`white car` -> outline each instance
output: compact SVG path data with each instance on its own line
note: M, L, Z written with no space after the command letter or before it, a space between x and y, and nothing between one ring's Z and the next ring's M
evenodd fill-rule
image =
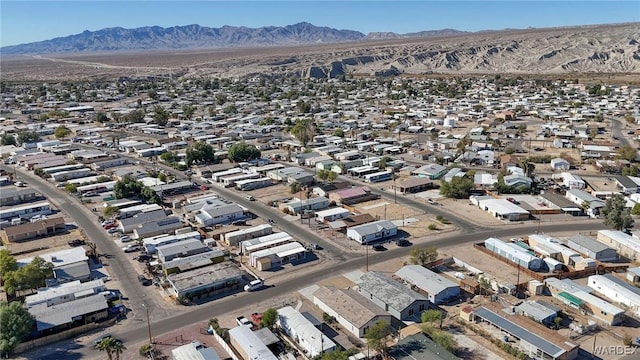
M101 224L101 226L105 226L110 225L115 223L115 220L111 219L110 219L103 221Z
M131 244L127 246L122 248L125 253L135 252L141 250L140 246L136 244Z
M110 228L106 231L110 234L115 234L119 232L121 230L117 227L114 227Z
M124 243L127 242L129 242L133 240L130 235L124 235L120 237L119 240Z

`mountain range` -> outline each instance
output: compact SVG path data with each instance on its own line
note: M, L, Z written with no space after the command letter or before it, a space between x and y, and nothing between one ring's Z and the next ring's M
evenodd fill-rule
M102 29L97 31L85 31L78 34L31 43L2 47L0 51L3 55L16 55L54 53L105 52L170 50L191 49L207 49L241 47L287 46L296 45L341 43L358 41L458 35L466 32L450 29L436 30L405 34L398 34L390 32L377 32L366 35L358 31L337 29L318 26L305 22L282 27L270 26L256 28L225 26L214 28L197 25L177 26L165 28L158 26L153 26L130 29L118 27Z

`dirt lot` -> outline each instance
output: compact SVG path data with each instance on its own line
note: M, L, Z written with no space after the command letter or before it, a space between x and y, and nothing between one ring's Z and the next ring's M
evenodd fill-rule
M68 241L78 239L84 239L84 236L81 230L77 229L70 229L67 233L63 233L53 236L37 238L21 242L10 242L4 246L14 254L22 254L17 256L18 258L25 257L31 257L50 252L69 248Z

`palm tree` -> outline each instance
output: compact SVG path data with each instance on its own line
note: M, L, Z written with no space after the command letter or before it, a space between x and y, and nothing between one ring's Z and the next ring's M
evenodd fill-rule
M122 354L126 348L122 342L120 341L114 341L114 343L112 346L111 350L114 355L115 353L115 360L119 360L120 358L120 354Z
M110 337L105 337L107 338L103 338L96 346L96 350L97 349L102 352L102 351L106 351L109 360L113 360L113 344L116 342L114 338Z

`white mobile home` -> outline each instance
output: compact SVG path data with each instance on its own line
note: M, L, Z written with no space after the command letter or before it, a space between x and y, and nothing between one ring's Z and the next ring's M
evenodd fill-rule
M306 355L312 358L322 354L322 353L336 349L336 344L330 338L325 335L318 329L304 316L297 310L290 306L286 306L277 310L278 317L277 320L277 325L292 339L302 348Z

